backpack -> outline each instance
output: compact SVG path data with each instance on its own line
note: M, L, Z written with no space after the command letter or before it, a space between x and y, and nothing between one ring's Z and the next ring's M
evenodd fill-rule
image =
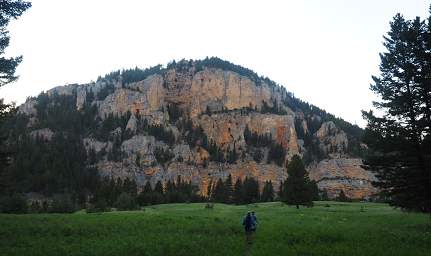
M253 222L252 217L248 215L247 217L246 215L246 217L243 224L244 225L246 230L250 230L252 228Z

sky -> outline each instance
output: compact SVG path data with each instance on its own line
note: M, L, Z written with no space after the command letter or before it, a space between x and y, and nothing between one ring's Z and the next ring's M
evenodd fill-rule
M196 0L159 0L155 1L121 0L34 0L30 9L16 21L9 25L11 40L6 52L7 56L23 55L23 61L17 69L18 81L0 88L0 97L9 102L23 103L28 96L34 96L55 86L76 83L87 83L96 80L98 76L123 68L139 67L144 68L160 64L165 64L174 59L198 59L215 56L246 67L277 82L301 99L320 107L346 120L363 127L365 123L361 116L361 109L367 110L372 108L371 102L376 99L369 89L372 75L378 75L379 53L384 51L383 37L389 30L389 23L397 12L412 20L416 15L426 19L431 1L421 0L300 0L293 1L271 0L262 1L244 0L220 0L216 1Z

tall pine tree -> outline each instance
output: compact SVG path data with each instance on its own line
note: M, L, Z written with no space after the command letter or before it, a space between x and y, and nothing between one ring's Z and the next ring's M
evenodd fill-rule
M375 184L380 188L385 197L390 198L391 205L411 210L431 213L431 75L431 34L430 21L421 21L419 17L413 20L407 20L398 13L390 24L391 28L388 35L384 37L384 45L387 51L379 55L381 59L379 76L373 76L374 83L369 88L381 99L373 105L383 113L381 117L375 116L372 111L362 113L368 123L364 138L370 150L365 160L365 168L375 172L378 180Z
M311 206L312 204L313 196L311 191L311 187L307 172L306 173L305 167L301 159L298 155L294 155L288 165L287 168L288 177L285 183L284 182L283 196L282 200L286 203L290 205L296 205L297 209L301 205Z
M19 78L14 74L17 67L22 60L22 56L11 58L4 57L5 50L9 45L10 38L7 29L10 20L19 18L27 9L31 7L31 3L20 0L10 0L6 1L0 1L0 77L0 87L12 82ZM9 164L13 153L7 148L6 141L9 133L5 127L6 122L15 115L16 110L14 104L6 104L2 98L0 98L0 193L6 193L9 187L8 182L9 178L7 177L6 168Z

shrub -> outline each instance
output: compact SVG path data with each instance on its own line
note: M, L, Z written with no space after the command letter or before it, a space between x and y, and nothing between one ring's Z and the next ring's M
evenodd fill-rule
M336 197L336 201L345 202L351 202L352 200L346 196L343 190L341 190L337 198Z
M117 209L118 210L122 211L127 210L133 210L137 208L136 200L129 194L124 192L120 194L120 195L117 199L114 205Z
M28 210L28 206L26 200L22 195L19 194L15 194L11 196L6 196L0 199L0 212L5 213L19 213L17 214L23 213L27 213Z
M63 195L58 195L54 197L52 201L48 211L51 213L72 213L76 211L76 206L72 199L70 195L66 194L61 194Z
M86 212L89 213L103 212L107 212L111 210L110 209L107 204L106 200L102 199L98 199L94 204L89 203L86 207Z
M214 203L206 203L205 208L206 209L213 209L214 207Z
M41 213L42 211L42 207L40 203L38 202L40 201L33 201L30 205L30 209L28 210L32 213Z

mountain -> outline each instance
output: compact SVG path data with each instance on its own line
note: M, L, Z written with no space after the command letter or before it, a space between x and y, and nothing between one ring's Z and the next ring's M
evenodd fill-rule
M171 62L165 67L160 65L143 70L138 68L113 72L88 84L76 84L57 87L28 100L19 107L18 116L10 125L10 139L16 143L17 160L14 165L16 181L24 192L54 193L59 191L85 188L91 190L92 175L110 176L116 178L134 180L140 188L148 182L154 187L157 182L174 181L179 175L185 180L197 185L204 196L207 192L208 184L231 174L233 179L249 177L255 177L261 185L270 179L276 189L287 176L285 167L290 158L296 154L300 155L305 163L311 179L316 181L320 190L325 190L332 199L342 191L351 198L368 198L377 191L370 183L375 179L372 174L361 168L361 157L367 146L361 143L362 129L297 98L283 87L267 78L259 76L253 71L217 58L207 58L203 60Z

